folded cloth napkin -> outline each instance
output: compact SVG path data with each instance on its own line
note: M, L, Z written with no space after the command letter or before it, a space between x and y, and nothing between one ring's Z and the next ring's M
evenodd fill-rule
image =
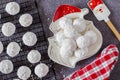
M113 68L118 60L118 58L119 52L117 48L114 44L109 45L107 48L106 48L99 54L95 60L86 66L78 70L64 79L65 80L108 80L111 72L113 69Z

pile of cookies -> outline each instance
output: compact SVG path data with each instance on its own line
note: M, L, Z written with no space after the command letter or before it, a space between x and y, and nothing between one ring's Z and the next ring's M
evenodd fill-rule
M97 40L97 35L93 30L89 30L86 24L86 23L85 19L78 18L74 18L74 19L66 17L62 17L59 21L60 30L55 34L56 38L56 40L60 48L60 53L61 57L65 59L65 58L67 59L73 57L73 56L79 58L83 58L87 53L88 55L88 49L90 46L95 44Z

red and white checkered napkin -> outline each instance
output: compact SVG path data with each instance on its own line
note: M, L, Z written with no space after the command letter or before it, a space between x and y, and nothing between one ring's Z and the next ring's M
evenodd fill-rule
M118 50L116 46L112 44L110 45L102 51L94 61L81 69L80 69L64 79L65 80L108 80L108 79L110 75L111 71L115 65L118 60L119 51Z

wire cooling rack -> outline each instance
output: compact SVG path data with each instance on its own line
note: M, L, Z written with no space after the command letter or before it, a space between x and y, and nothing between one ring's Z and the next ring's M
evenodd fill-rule
M54 73L52 67L53 62L50 60L49 59L47 54L47 50L48 44L44 34L45 34L44 31L41 20L40 19L39 13L34 0L0 0L0 11L1 17L0 22L0 30L1 28L2 24L6 22L11 22L15 24L16 26L16 31L14 35L10 37L6 37L2 34L1 29L0 32L0 42L1 40L4 46L4 50L3 53L0 54L0 61L2 60L9 59L13 62L14 66L14 71L11 73L6 75L1 73L0 74L0 80L12 80L18 78L16 74L17 70L20 66L25 65L31 68L32 72L31 77L27 80L55 80L54 75L53 77ZM34 73L34 67L39 63L35 64L32 64L28 62L27 57L26 57L29 51L33 49L35 49L39 50L42 56L41 62L43 62L47 64L50 68L50 70L47 76L42 79L39 79ZM25 46L22 41L22 37L27 31L31 31L35 33L37 36L38 40L36 45L32 47ZM6 53L6 49L7 45L11 42L13 42L13 41L17 42L21 46L21 50L19 54L15 57L13 58L9 57ZM11 1L15 1L20 4L21 9L20 13L14 16L12 16L7 13L6 14L5 8L6 4ZM20 16L25 13L30 13L33 17L33 24L29 27L25 28L20 25L18 21Z

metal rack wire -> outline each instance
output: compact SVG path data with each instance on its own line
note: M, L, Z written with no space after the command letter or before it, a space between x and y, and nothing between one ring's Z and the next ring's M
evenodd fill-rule
M6 75L1 73L0 74L0 80L12 80L16 78L18 78L16 74L17 70L20 66L25 65L31 68L32 72L32 74L29 80L41 80L41 79L38 78L34 73L34 69L35 65L38 65L36 64L30 64L27 59L26 57L28 53L31 49L36 49L40 51L42 56L42 58L41 62L43 62L49 65L50 67L50 71L46 77L42 79L43 80L52 80L50 79L54 74L51 67L53 63L49 59L47 55L47 44L48 44L44 34L45 34L43 28L42 23L39 17L38 11L34 2L34 0L0 0L0 12L1 16L0 23L0 27L1 27L3 23L7 22L11 22L15 24L16 26L16 31L14 35L10 37L5 37L2 33L0 29L0 41L2 41L4 46L4 50L2 54L0 54L0 61L6 59L10 59L14 64L14 71L11 73ZM32 47L28 47L24 45L22 41L22 37L25 32L28 32L26 31L30 31L34 32L37 36L38 40L36 45ZM18 42L21 47L21 51L20 52L17 56L13 58L9 57L6 53L6 48L9 43L13 41ZM21 9L20 13L14 16L12 16L6 13L4 9L5 9L6 3L10 2L11 1L15 1L19 3L21 8ZM21 15L25 13L30 13L33 17L33 23L30 27L26 28L24 28L19 24L18 20ZM56 79L51 79L54 80Z

